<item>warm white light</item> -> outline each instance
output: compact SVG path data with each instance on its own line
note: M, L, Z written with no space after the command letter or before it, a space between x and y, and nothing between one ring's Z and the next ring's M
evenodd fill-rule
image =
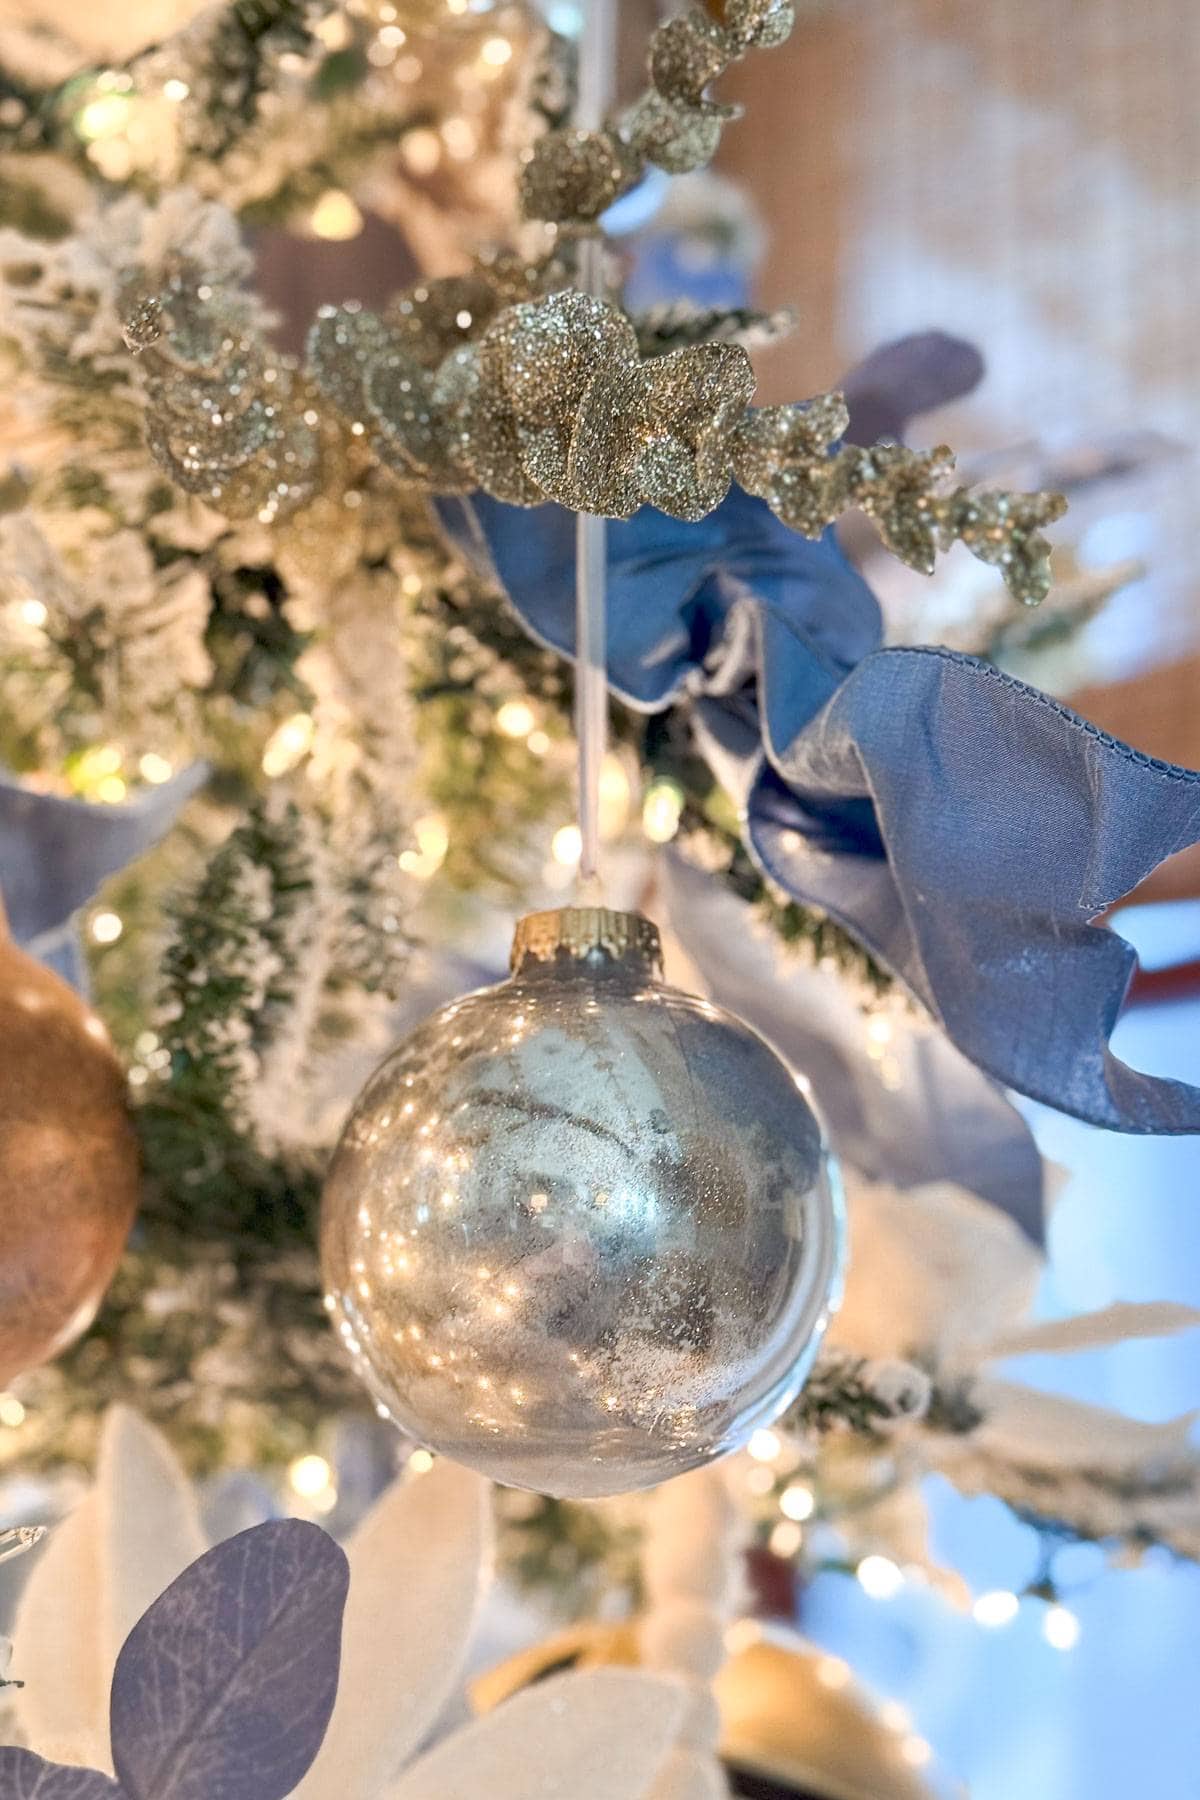
M518 700L511 700L504 703L499 709L496 715L496 727L502 734L514 739L526 739L535 728L537 723L536 716L531 706L526 702Z
M1078 1643L1081 1630L1079 1618L1068 1608L1060 1604L1054 1604L1047 1608L1042 1624L1043 1635L1048 1644L1059 1651L1068 1651Z
M432 174L439 166L442 150L441 142L436 133L429 128L421 127L408 132L403 138L400 148L401 157L410 171L415 175L424 176Z
M124 928L121 918L114 912L106 910L94 914L90 923L90 933L94 942L103 945L115 943L121 936Z
M40 627L45 625L48 617L48 611L46 607L39 599L28 599L20 604L20 617L24 623L33 627Z
M124 129L130 117L131 107L129 99L119 94L110 93L101 95L90 101L83 107L76 120L76 129L80 137L88 141L93 141L114 136Z
M305 1499L311 1500L323 1495L332 1483L333 1473L331 1466L325 1458L315 1453L310 1453L296 1458L289 1466L288 1479L293 1492Z
M172 77L165 81L163 87L164 97L170 101L177 103L181 102L187 98L190 92L190 88L187 82L177 77Z
M445 858L449 845L449 833L444 819L439 814L426 814L414 821L413 832L417 847L402 852L397 860L401 869L419 879L429 879L438 869Z
M309 216L309 227L317 237L330 241L347 241L357 237L363 227L363 215L352 197L341 189L328 189L317 200Z
M887 1700L880 1706L879 1713L881 1721L888 1729L899 1732L904 1732L910 1730L912 1723L911 1715L907 1707L897 1700Z
M140 757L138 765L139 772L144 780L154 785L161 785L170 780L173 774L173 765L165 758L155 752L147 752Z
M2 1394L0 1398L0 1426L15 1428L22 1424L26 1416L26 1409L16 1396L9 1394Z
M781 1559L788 1560L795 1556L801 1546L803 1535L799 1525L786 1520L775 1526L770 1534L769 1547L772 1553Z
M646 792L643 802L642 821L645 834L653 843L665 843L670 841L678 831L685 797L682 788L674 781L664 779L652 782Z
M766 1463L774 1462L779 1456L782 1448L781 1441L777 1433L769 1429L761 1429L754 1432L747 1445L748 1452L755 1460Z
M344 49L350 44L352 34L349 22L341 12L331 12L322 19L315 23L312 30L326 48L332 51Z
M481 48L480 55L482 62L494 68L500 68L509 62L513 54L513 47L510 41L504 37L496 36L485 41Z
M851 1667L841 1658L827 1655L821 1657L817 1663L815 1673L818 1684L832 1691L840 1690L850 1685L852 1678Z
M579 828L573 824L561 827L553 836L551 848L554 861L563 866L572 866L578 863L582 852L582 840Z
M287 773L298 764L311 747L315 732L315 722L309 714L297 713L284 720L268 740L262 758L262 769L269 778L277 778Z
M873 1554L864 1558L857 1567L856 1576L865 1593L873 1599L885 1600L894 1597L900 1590L904 1582L902 1571L893 1561L881 1555Z
M123 754L120 748L114 745L101 745L87 751L81 760L81 771L86 778L113 774L122 766Z
M979 1595L973 1603L972 1614L977 1623L989 1629L1002 1627L1012 1622L1017 1616L1020 1604L1016 1594L1005 1590L994 1590Z
M815 1509L815 1498L811 1489L801 1484L793 1484L786 1489L780 1499L780 1509L788 1519L799 1522L808 1521Z

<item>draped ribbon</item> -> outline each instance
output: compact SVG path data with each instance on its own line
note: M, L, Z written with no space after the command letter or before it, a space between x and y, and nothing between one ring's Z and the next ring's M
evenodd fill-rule
M73 926L73 915L92 898L102 882L144 853L164 836L185 803L207 779L207 766L195 762L162 785L146 789L127 804L105 805L34 791L10 775L0 773L0 880L12 938L79 988L85 987L86 977Z
M685 526L647 509L609 527L609 684L628 704L647 712L688 704L709 761L743 808L748 843L761 868L796 900L828 911L909 987L964 1056L996 1081L1096 1125L1138 1133L1200 1132L1200 1089L1130 1070L1108 1045L1136 961L1130 946L1094 921L1166 857L1200 838L1200 775L1149 758L1097 730L1059 703L979 660L940 649L884 649L878 604L830 535L813 544L793 536L761 503L736 490L712 515ZM554 506L527 512L476 496L471 547L483 548L530 632L565 655L572 654L572 516Z

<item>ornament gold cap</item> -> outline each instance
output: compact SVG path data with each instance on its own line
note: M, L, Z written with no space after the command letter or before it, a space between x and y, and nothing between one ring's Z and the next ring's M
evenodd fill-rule
M633 964L658 976L662 971L662 950L658 928L641 914L598 907L574 907L532 913L517 921L509 964L514 973L528 962L552 962L560 959L584 961L598 954L617 963Z

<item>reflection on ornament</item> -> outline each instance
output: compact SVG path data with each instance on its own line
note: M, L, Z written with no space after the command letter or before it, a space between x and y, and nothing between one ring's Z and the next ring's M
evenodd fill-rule
M139 1169L137 1139L127 1111L125 1080L102 1023L65 983L16 947L4 932L0 945L0 1233L0 1389L19 1374L55 1356L87 1327L120 1258L137 1204Z
M742 1621L727 1633L728 1658L713 1682L720 1717L720 1752L733 1793L761 1800L932 1800L951 1791L933 1769L931 1747L886 1705L879 1708L857 1684L847 1663L823 1653L790 1630ZM590 1623L574 1626L491 1670L473 1685L470 1696L478 1712L488 1712L518 1691L556 1672L605 1666L638 1666L642 1660L637 1621L614 1626Z
M447 1006L410 1036L377 1071L354 1108L328 1175L321 1225L327 1307L360 1373L386 1413L417 1439L505 1483L561 1496L593 1496L650 1486L742 1445L796 1397L816 1351L837 1287L842 1235L837 1183L816 1119L788 1069L759 1036L726 1012L661 984L658 934L645 918L592 908L531 915L517 928L511 980Z

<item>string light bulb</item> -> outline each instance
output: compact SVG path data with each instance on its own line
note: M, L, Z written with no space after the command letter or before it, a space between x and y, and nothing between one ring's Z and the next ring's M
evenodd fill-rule
M1053 1604L1047 1608L1042 1623L1042 1634L1048 1644L1057 1650L1066 1652L1075 1647L1081 1634L1080 1622L1076 1614L1063 1604Z
M861 1560L856 1571L856 1577L864 1592L872 1599L885 1600L895 1597L904 1584L904 1576L898 1565L888 1558L878 1554L871 1554Z
M122 935L124 927L120 916L111 910L102 910L93 915L90 924L90 936L97 945L106 946L116 943Z
M972 1616L978 1624L988 1629L1002 1628L1012 1622L1019 1612L1019 1599L1015 1593L1005 1590L992 1590L978 1596L972 1605Z
M527 739L537 726L537 719L533 709L525 700L510 700L503 703L497 711L495 722L497 729L501 734L516 740Z
M578 825L568 824L556 831L552 840L551 851L555 862L565 867L573 867L579 863L582 846L581 833Z
M643 800L642 819L643 831L651 842L661 844L669 842L678 832L685 799L684 791L678 782L664 778L653 781L647 789Z
M315 723L310 714L298 713L290 716L279 725L268 741L261 760L262 771L271 779L285 775L299 763L311 747L315 733Z
M428 879L434 875L445 859L449 846L449 833L445 820L438 814L426 814L417 819L412 827L416 846L399 853L398 864L403 871L420 879Z
M801 1484L793 1484L786 1489L780 1499L780 1509L788 1519L798 1522L806 1521L811 1517L815 1509L815 1498L812 1490Z
M361 233L364 222L362 212L349 194L339 189L327 189L317 200L309 216L309 227L316 237L328 241L339 242L352 240Z
M782 1443L778 1434L768 1427L754 1431L747 1445L747 1450L750 1456L759 1462L770 1463L778 1460L782 1449Z

